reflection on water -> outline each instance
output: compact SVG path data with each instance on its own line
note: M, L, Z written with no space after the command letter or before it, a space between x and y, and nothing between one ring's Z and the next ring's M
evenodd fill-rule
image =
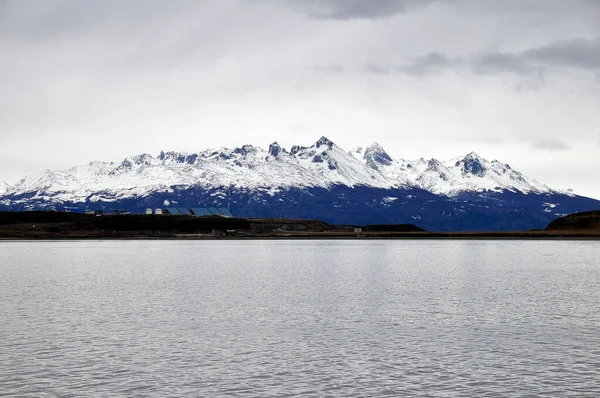
M334 397L385 396L600 396L600 242L447 241L398 241L212 241L208 242L136 241L102 242L0 242L0 396L186 396L229 397L330 396Z

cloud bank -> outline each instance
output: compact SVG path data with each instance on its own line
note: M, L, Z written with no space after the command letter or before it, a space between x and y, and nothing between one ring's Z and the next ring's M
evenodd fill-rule
M600 122L600 2L591 0L377 0L224 0L216 1L108 0L100 2L73 0L49 0L42 2L1 0L0 5L0 131L0 180L13 181L41 169L69 167L95 160L119 160L133 154L171 150L192 151L251 143L265 147L275 140L284 145L310 144L324 134L346 149L377 141L396 157L432 157L446 159L473 151L509 163L524 173L557 188L574 188L577 192L600 197L594 170L600 169L596 139Z

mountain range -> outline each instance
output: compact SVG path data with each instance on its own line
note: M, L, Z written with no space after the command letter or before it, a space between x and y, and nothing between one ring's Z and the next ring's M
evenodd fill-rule
M311 146L294 146L288 151L275 142L265 149L250 145L191 153L183 152L162 152L157 156L146 154L129 157L120 162L93 162L63 170L48 170L28 176L12 185L0 182L0 210L47 209L81 211L88 209L120 209L141 212L148 207L156 208L168 206L196 207L201 206L230 207L236 215L246 217L316 218L340 224L412 223L429 230L518 230L544 227L555 218L574 212L600 209L600 201L576 195L572 192L553 189L528 177L497 160L489 161L473 152L447 161L419 159L415 160L393 159L378 143L345 151L323 136Z

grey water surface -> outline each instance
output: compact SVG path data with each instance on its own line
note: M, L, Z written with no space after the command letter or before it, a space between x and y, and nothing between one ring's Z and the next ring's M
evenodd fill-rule
M600 241L434 241L420 240L326 241L106 241L0 242L0 396L23 397L179 397L393 397L412 396L435 397L600 397Z

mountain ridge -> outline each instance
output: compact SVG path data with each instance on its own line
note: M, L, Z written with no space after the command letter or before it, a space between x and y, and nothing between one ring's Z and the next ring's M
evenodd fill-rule
M233 185L252 188L261 186L282 187L296 186L323 187L338 184L350 186L370 186L380 188L408 187L425 189L434 193L450 196L467 191L503 190L545 193L569 193L551 188L523 175L497 160L490 162L472 152L464 156L445 161L420 159L411 161L391 158L378 143L372 143L361 153L343 150L326 137L322 137L310 147L294 146L289 152L274 141L267 150L250 145L233 148L208 149L200 152L192 153L181 151L162 151L156 157L146 153L128 157L120 162L93 161L85 165L59 170L47 170L27 176L14 184L3 187L0 182L0 193L21 194L45 188L55 192L63 192L69 188L69 182L78 187L96 183L94 189L99 190L103 182L109 190L112 184L108 180L124 175L139 174L140 180L136 182L129 178L127 187L147 187L149 180L157 187L179 185L223 185L225 181L216 174L232 176L236 171L245 178L239 179ZM149 173L149 168L164 169L162 175ZM286 167L277 169L273 164L278 162ZM100 181L103 176L108 181Z
M489 161L474 152L445 161L421 158L416 160L394 159L377 143L345 151L326 137L322 137L310 146L293 146L289 151L275 142L266 149L250 145L232 148L209 149L197 152L162 151L156 156L145 153L128 157L120 162L92 161L86 165L60 170L48 170L27 176L0 193L0 210L65 209L80 211L91 208L124 209L143 211L144 207L160 207L171 204L232 206L239 216L306 218L318 218L328 222L353 224L413 223L430 230L489 230L541 228L553 219L569 213L600 208L600 201L575 195L571 192L553 189L515 170L507 164L495 160Z

